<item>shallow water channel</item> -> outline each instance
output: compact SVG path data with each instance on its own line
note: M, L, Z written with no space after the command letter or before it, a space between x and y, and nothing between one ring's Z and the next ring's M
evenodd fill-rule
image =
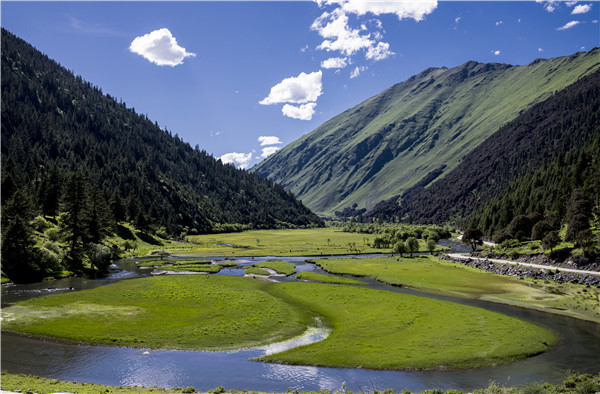
M539 381L558 382L563 380L567 370L582 372L597 373L600 365L600 325L566 317L493 303L428 294L414 290L389 286L372 280L366 280L373 288L428 297L480 307L533 322L547 327L560 335L561 341L549 351L541 355L514 363L482 369L450 371L384 371L285 365L256 362L249 359L290 346L299 345L323 339L328 332L317 329L311 330L291 344L277 344L273 346L228 352L200 352L122 348L99 346L84 346L32 338L6 333L2 334L2 369L14 373L27 373L66 380L118 385L136 385L170 387L194 387L201 392L223 385L226 389L243 389L270 392L283 392L289 390L338 390L344 383L347 390L366 392L390 388L420 391L433 388L471 390L488 385L492 381L502 384L515 385ZM111 274L101 279L72 278L56 281L2 287L2 302L4 307L17 301L48 294L86 289L121 280L150 275L150 270L138 269L134 260L122 260ZM259 258L237 258L247 265L273 259L289 261L295 264L298 272L305 271L324 272L318 267L305 261L305 257L263 257ZM243 275L243 269L222 269L218 275ZM276 277L282 281L297 280L293 277Z

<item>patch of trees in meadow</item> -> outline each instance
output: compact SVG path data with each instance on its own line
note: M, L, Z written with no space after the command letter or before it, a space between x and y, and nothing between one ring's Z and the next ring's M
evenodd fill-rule
M195 148L125 105L61 66L6 30L2 29L1 56L2 94L1 122L2 206L2 224L3 272L24 259L18 253L38 254L43 248L32 243L30 237L32 222L37 216L57 222L68 242L67 266L76 267L81 258L83 246L99 245L112 228L109 223L130 222L143 232L158 233L164 236L181 237L191 234L259 229L323 226L323 222L291 194L280 186L258 176L222 163L196 146ZM36 255L26 273L38 272L43 276L43 266L50 267L48 261Z

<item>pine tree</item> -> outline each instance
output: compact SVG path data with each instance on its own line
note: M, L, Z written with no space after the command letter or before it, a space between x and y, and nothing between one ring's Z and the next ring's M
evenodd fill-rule
M88 219L87 195L88 189L87 179L79 172L73 172L66 183L61 205L61 214L59 218L59 224L61 231L68 243L69 247L66 264L72 269L81 270L84 253L84 241L88 236L86 223Z

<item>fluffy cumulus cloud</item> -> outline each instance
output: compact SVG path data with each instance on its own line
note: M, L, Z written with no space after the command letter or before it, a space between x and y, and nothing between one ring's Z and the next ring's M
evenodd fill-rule
M583 14L588 12L592 9L591 4L581 4L583 5L579 5L575 6L571 14Z
M284 103L289 103L300 104L315 101L322 93L322 71L319 71L308 74L303 72L296 77L286 78L276 85L272 87L268 96L259 102L264 105Z
M399 20L406 19L413 19L420 22L427 15L434 11L437 7L437 0L403 1L360 0L326 0L320 4L338 4L344 12L360 15L371 13L375 15L390 14L395 14Z
M308 102L310 103L303 104L299 106L289 105L291 104L285 104L282 109L282 113L286 116L292 118L303 120L311 120L315 112L316 102Z
M348 16L339 8L329 12L325 12L312 23L311 29L316 31L325 39L317 48L322 50L331 51L338 51L346 56L350 56L362 49L370 48L374 43L369 34L361 34L362 29L353 29L348 24Z
M262 149L262 153L261 156L262 158L266 158L274 153L281 148L273 146L270 146Z
M581 23L580 21L571 21L556 29L559 31L562 31L570 29Z
M349 64L353 63L351 57L360 52L364 53L366 59L374 62L386 59L395 54L390 48L389 43L382 41L384 37L383 25L379 19L371 19L361 23L360 17L367 14L379 15L388 14L396 15L399 20L412 19L418 22L437 8L437 0L403 1L357 0L317 0L320 7L328 7L327 11L323 12L311 25L311 29L317 32L324 39L316 49L332 52L338 52L346 57L331 58L322 62L322 68L342 68ZM351 75L354 77L360 74L360 68L355 68ZM349 15L355 15L357 20L352 22L355 26L351 26ZM340 59L347 60L342 63Z
M188 51L184 48L179 46L175 38L167 28L163 28L141 36L137 37L131 42L129 49L132 52L141 55L149 61L160 66L169 66L173 67L182 64L185 57L193 57L197 55Z
M282 144L281 140L276 136L260 136L259 135L258 140L259 141L261 146L266 146L273 145Z
M342 58L338 57L332 57L321 62L321 67L325 69L338 69L346 67L348 64L348 59L345 57Z
M250 163L252 159L252 153L246 153L248 154L242 153L233 152L231 153L227 153L218 158L225 164L233 164L237 168L246 169Z
M367 51L365 57L368 59L376 61L382 60L394 54L389 48L389 44L385 42L378 42L377 45L370 47Z

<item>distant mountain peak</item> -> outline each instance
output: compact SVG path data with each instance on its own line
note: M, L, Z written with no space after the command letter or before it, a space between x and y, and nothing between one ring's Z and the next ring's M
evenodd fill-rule
M444 166L440 179L457 166L465 155L484 141L500 127L534 105L600 67L596 49L589 52L541 61L535 67L470 61L453 68L431 67L387 89L324 123L312 132L283 148L251 170L278 182L302 199L304 203L317 212L331 214L357 204L358 208L372 208L377 202L399 194L416 184L433 171Z

